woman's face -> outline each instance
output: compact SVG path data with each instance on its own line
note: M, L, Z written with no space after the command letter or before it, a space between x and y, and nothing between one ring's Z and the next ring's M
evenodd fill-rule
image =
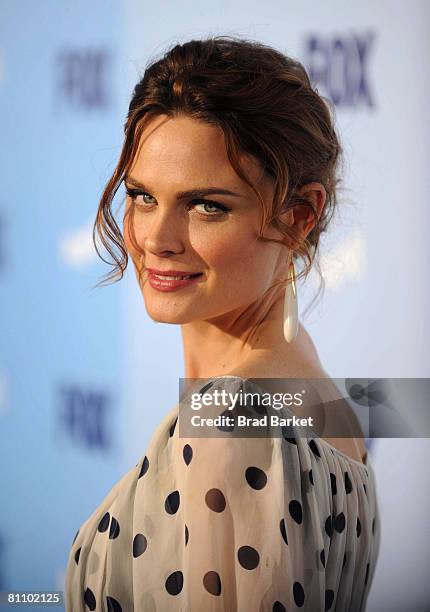
M127 195L124 219L124 237L128 251L133 261L149 317L158 322L183 324L198 320L210 320L245 307L258 300L271 285L276 273L286 274L287 247L257 240L261 216L261 206L257 197L249 186L236 175L228 160L222 129L186 116L169 117L162 115L152 119L143 132L136 157L125 179L126 188L132 195ZM180 271L184 274L201 273L196 279L176 290L163 290L151 281L148 269ZM265 175L255 159L243 156L240 161L242 166L265 200L272 201L274 190L273 182ZM214 190L209 194L180 194L186 190ZM264 233L267 237L281 238L273 229ZM136 249L132 233L143 254ZM128 215L133 207L133 215Z

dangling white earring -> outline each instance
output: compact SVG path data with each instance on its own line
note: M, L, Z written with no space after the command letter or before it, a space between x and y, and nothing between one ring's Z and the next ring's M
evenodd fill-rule
M297 289L294 264L291 260L289 267L290 274L288 283L285 292L283 322L283 328L285 340L289 343L293 342L298 332L298 308Z

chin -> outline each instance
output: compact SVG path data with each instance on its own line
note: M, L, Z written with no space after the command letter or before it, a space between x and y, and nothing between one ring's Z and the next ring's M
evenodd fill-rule
M183 324L187 322L189 320L185 320L179 316L174 316L174 317L159 313L152 314L151 312L148 312L149 317L155 322L159 323L174 324Z
M148 315L153 321L161 323L180 324L188 323L196 319L195 314L193 315L189 310L180 308L176 302L170 305L160 305L154 304L152 300L150 304L148 299L145 304Z
M181 295L181 291L168 293L164 292L157 295L151 287L144 287L142 294L148 316L155 322L175 324L179 325L189 323L201 317L201 313L196 312L195 303L195 299L189 297L191 296Z

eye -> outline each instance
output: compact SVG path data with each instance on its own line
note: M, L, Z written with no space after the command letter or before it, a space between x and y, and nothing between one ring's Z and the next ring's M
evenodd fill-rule
M209 200L201 199L191 201L191 205L197 206L201 206L207 212L199 213L206 216L218 216L229 211L230 209L218 203Z
M232 209L211 200L201 199L195 199L190 202L189 207L194 208L200 206L203 208L203 212L199 211L197 212L202 216L210 217L221 216ZM128 188L126 186L126 193L135 205L141 208L149 208L154 202L149 202L145 199L147 198L154 200L153 196L148 193L141 190ZM143 201L138 201L137 197L142 197Z
M137 206L141 207L146 204L151 205L152 203L153 202L148 202L144 199L147 197L151 198L153 197L149 194L140 190L126 188L126 193ZM136 200L141 195L143 199L143 203Z

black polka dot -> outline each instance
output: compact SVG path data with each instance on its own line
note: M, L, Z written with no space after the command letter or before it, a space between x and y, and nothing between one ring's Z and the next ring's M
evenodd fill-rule
M96 606L96 600L94 595L90 588L86 588L85 592L84 593L84 601L85 603L91 611L95 610Z
M74 544L79 534L79 531L81 530L78 529L75 535L73 540L72 545Z
M120 530L120 526L117 520L112 516L112 519L110 527L109 535L109 539L114 539L119 536Z
M326 520L325 523L325 530L328 536L331 538L333 533L333 519L332 515L329 515Z
M313 453L316 457L320 457L321 456L317 445L315 441L316 440L311 440L308 444Z
M294 600L295 602L298 607L302 607L304 604L305 599L305 595L304 590L301 584L301 583L296 581L293 586L293 592Z
M373 518L372 525L372 533L374 536L375 530L375 518Z
M253 394L251 401L251 409L258 414L262 415L266 415L267 413L267 406L259 401L259 397L255 397Z
M187 545L189 538L189 533L186 523L185 525L185 546Z
M169 430L169 437L172 437L174 434L175 428L177 423L178 417L176 417L174 421Z
M291 429L284 426L283 425L282 430L283 436L285 440L291 444L297 445L297 441L295 437L288 437L289 429Z
M314 485L314 482L312 469L310 470L309 471L309 479L312 485Z
M147 538L141 533L137 533L139 534L136 534L133 540L133 557L136 558L140 556L140 555L144 553L147 547Z
M255 569L259 563L259 553L253 547L249 546L243 546L238 549L238 560L241 566L249 570Z
M365 485L363 482L363 487L366 494L367 495L366 483Z
M330 610L334 600L334 591L330 589L327 589L325 592L325 612L329 611Z
M109 512L106 512L100 521L98 527L98 531L101 532L105 532L108 528L110 520L110 516Z
M149 461L147 457L146 455L143 460L140 472L138 478L141 478L147 471L149 467Z
M225 417L225 421L222 425L218 425L217 428L219 431L226 432L231 432L234 430L235 426L235 421L236 415L231 411L227 409L221 413L220 417ZM231 420L233 420L233 424L229 424ZM228 421L227 419L228 416Z
M330 478L332 495L336 495L337 493L337 489L336 478L335 474L331 473L330 474Z
M346 494L350 494L352 491L353 490L352 483L349 476L348 472L345 472L344 476L345 488Z
M224 495L218 488L214 488L209 490L206 494L205 499L206 505L212 510L216 512L221 512L225 509L226 505L226 501Z
M370 563L367 563L366 568L365 580L365 584L366 586L368 581L369 575Z
M248 483L252 488L258 490L264 488L267 482L267 477L264 471L255 466L251 466L246 469L245 476Z
M334 523L334 527L337 532L340 533L344 530L346 521L345 516L343 512L340 512L335 518Z
M288 545L288 541L287 536L286 527L284 518L282 518L280 522L280 528L281 534L285 543Z
M213 595L219 596L221 593L221 581L220 577L218 573L214 571L207 571L203 578L203 584L206 590Z
M122 608L118 601L112 597L108 596L106 598L108 612L122 612Z
M186 444L183 449L183 457L186 464L187 465L189 465L191 461L193 456L193 452L192 447L188 444Z
M301 524L303 516L302 511L302 507L299 501L295 500L291 500L289 504L289 511L291 516L295 521L296 523Z
M323 548L320 553L320 559L323 566L324 568L325 566L325 552Z
M174 572L169 575L165 582L165 587L167 591L170 595L178 595L182 591L183 585L183 573L179 570Z
M177 511L179 507L180 503L180 495L178 490L175 490L168 495L165 501L165 509L167 513L171 514L175 514Z
M75 553L74 558L77 565L79 563L79 559L81 551L81 547L79 547Z
M201 394L203 394L213 386L214 382L213 381L208 383L201 388L199 392Z
M357 522L356 527L357 537L360 537L361 531L361 523L359 517L357 517Z
M277 601L273 604L272 611L273 612L287 612L286 608L284 606L281 602Z

